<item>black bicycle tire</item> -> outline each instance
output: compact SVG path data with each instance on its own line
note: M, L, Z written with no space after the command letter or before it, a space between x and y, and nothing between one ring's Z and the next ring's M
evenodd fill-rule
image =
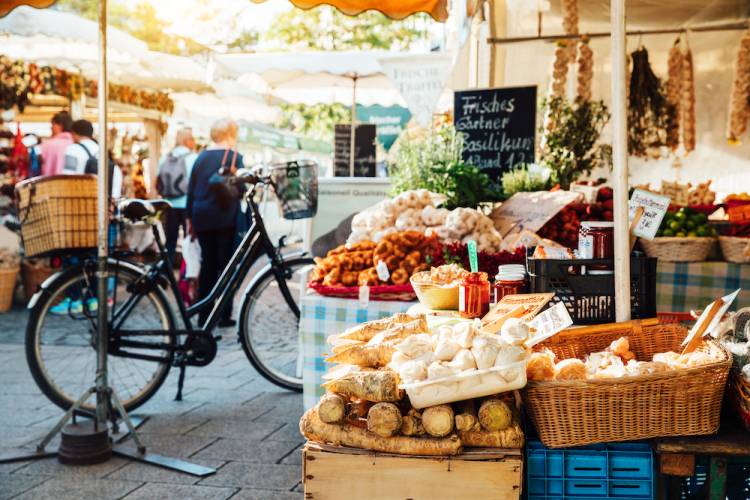
M245 335L247 324L246 325L247 309L250 306L251 300L255 295L257 291L265 281L276 279L273 269L267 269L255 282L252 287L247 293L241 304L238 326L238 336L246 356L253 367L267 380L278 386L294 392L302 392L303 386L302 382L292 384L283 379L278 378L273 372L267 368L254 351L250 342L247 341ZM307 257L300 257L282 261L285 266L301 266L314 265L315 261L311 258Z
M66 411L71 407L71 402L62 396L53 388L49 384L40 367L35 352L35 337L41 312L45 310L45 306L58 290L67 283L77 273L81 272L82 266L77 267L59 274L46 288L41 298L34 306L29 315L25 336L25 351L27 362L32 376L37 386L47 398L57 406ZM170 371L169 366L159 378L150 391L145 393L134 401L125 404L125 409L129 412L143 405L156 394L168 376ZM166 312L170 332L174 330L175 324L175 318L174 313L164 292L158 286L155 291L156 300L160 302ZM127 267L109 263L110 269L118 273L125 273L135 276L134 272ZM170 341L176 344L176 337L170 333Z

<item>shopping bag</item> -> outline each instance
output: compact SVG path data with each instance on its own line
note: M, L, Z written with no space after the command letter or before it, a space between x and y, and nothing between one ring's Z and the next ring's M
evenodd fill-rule
M183 241L182 248L182 257L185 263L185 278L187 279L198 278L200 272L201 260L201 250L199 242L197 239L191 239L190 237L186 237Z

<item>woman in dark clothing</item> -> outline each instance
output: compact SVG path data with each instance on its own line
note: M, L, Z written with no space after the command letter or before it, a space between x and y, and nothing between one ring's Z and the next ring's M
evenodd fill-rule
M232 170L244 167L242 157L234 149L236 144L238 128L234 121L224 119L214 123L211 129L212 146L200 153L196 160L192 169L188 188L186 212L188 232L191 238L197 238L201 247L201 267L199 277L199 298L204 298L209 294L229 261L233 251L239 205L239 200L235 200L227 207L225 203L220 203L208 180L223 166L228 168L233 165ZM224 313L219 326L232 326L236 323L231 318L231 304ZM199 315L201 323L205 321L210 311L206 310Z

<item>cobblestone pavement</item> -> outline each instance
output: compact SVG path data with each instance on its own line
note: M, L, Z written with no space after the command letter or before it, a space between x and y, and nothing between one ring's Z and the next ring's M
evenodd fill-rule
M303 440L298 431L298 421L302 413L302 396L282 390L265 381L249 364L232 331L224 331L217 359L205 368L188 368L183 402L174 401L178 371L173 369L159 392L135 413L150 417L140 430L144 443L153 452L217 468L217 474L202 479L119 458L94 466L65 466L58 463L56 458L0 465L0 499L162 499L223 499L244 500L277 499L302 499L300 451ZM61 410L47 401L33 382L25 360L23 339L27 316L23 309L15 309L9 313L0 315L0 454L19 448L31 449L61 416ZM57 449L57 438L48 449ZM76 369L75 360L71 360L71 371Z

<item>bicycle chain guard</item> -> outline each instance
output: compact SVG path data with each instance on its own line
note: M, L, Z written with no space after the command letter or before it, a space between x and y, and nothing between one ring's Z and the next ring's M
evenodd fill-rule
M211 363L214 359L217 353L217 341L212 335L203 333L204 334L189 334L185 344L185 364L188 366L205 366Z

